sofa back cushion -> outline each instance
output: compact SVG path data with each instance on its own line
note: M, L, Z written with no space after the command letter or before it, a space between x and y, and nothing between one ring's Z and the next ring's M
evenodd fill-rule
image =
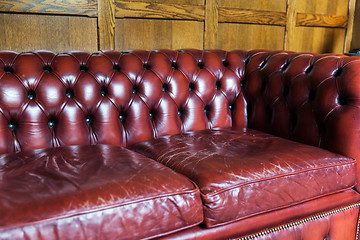
M162 136L197 130L233 126L246 127L246 105L240 87L244 74L246 53L242 51L233 52L188 50L172 51L167 50L151 51L138 50L125 52L105 51L92 54L77 51L59 54L47 51L39 51L20 54L8 51L0 51L0 153L68 145L107 144L126 147L135 143Z
M243 81L243 92L247 101L248 127L267 132L279 136L312 145L317 146L354 158L360 158L359 146L360 142L360 58L351 58L341 55L323 55L292 53L288 52L252 51L247 53L245 75Z

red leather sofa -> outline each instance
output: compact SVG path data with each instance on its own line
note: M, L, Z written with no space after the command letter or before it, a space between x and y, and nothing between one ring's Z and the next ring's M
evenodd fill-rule
M359 196L356 184L358 180L356 161L360 155L360 59L337 55L321 55L275 51L232 51L166 50L148 51L136 50L127 52L104 51L91 54L77 51L61 54L45 51L26 53L0 51L0 239L241 239L358 239Z

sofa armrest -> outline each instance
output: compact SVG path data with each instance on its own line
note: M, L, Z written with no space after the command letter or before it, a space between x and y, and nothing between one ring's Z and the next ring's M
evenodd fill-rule
M329 55L302 54L286 52L253 51L248 53L245 74L243 81L244 86L243 91L247 105L248 127L300 142L316 146L356 159L360 159L360 58L333 54ZM239 98L239 102L243 101Z

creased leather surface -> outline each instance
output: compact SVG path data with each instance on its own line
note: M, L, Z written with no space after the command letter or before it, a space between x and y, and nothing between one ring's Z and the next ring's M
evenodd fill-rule
M0 239L21 239L25 238L38 239L125 239L144 238L165 233L199 224L202 220L202 206L198 189L186 178L152 160L123 148L104 145L89 146L73 146L26 151L15 154L5 154L0 156Z
M330 195L313 200L305 202L301 204L274 211L269 212L217 227L209 228L205 228L200 225L183 231L159 238L165 240L220 240L233 238L259 232L265 229L276 227L282 224L290 222L323 212L330 211L339 207L347 206L359 202L360 196L355 190L350 189L342 192ZM341 226L339 221L336 227L343 227L347 230L347 226ZM326 239L332 239L331 235ZM330 221L330 225L334 224Z
M163 137L133 145L131 149L154 159L191 179L199 186L202 196L204 206L205 224L209 227L223 224L261 213L281 208L321 196L326 195L352 187L355 183L355 171L356 167L355 160L317 148L307 145L297 143L250 129L236 130L226 129L206 130Z

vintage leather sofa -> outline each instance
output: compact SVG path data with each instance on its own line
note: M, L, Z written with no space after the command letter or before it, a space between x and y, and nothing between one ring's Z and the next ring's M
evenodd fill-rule
M166 50L148 51L136 50L127 52L104 51L91 54L77 51L61 54L45 51L26 53L0 51L0 239L231 239L358 239L359 196L356 185L358 180L356 159L360 159L360 58L352 58L339 55L321 55L259 50L255 51L232 51Z

